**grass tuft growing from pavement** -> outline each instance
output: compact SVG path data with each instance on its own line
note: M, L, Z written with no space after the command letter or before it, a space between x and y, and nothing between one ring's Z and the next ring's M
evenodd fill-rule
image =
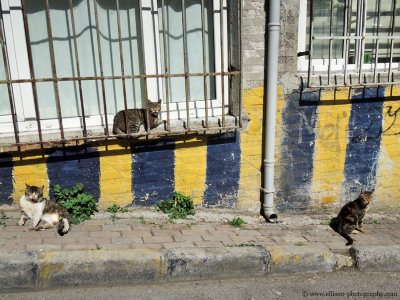
M115 213L119 212L124 213L128 211L128 209L126 208L121 207L118 205L114 203L113 205L108 207L107 210L111 215L111 218L113 222L114 223L116 219L119 219L119 217L115 215L117 214Z
M247 224L246 223L242 218L238 217L234 217L231 221L228 221L228 224L235 227L242 227L243 224Z

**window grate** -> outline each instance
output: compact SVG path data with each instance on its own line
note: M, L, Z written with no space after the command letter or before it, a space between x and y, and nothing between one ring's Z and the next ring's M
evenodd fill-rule
M308 55L307 70L307 87L314 88L352 87L387 85L395 85L400 84L398 55L396 51L396 62L394 62L394 52L399 46L396 42L400 40L398 33L400 29L396 24L396 17L400 11L396 0L387 1L373 0L334 0L322 1L308 0L309 31L308 41L308 50L300 55ZM383 18L386 24L381 24ZM337 48L334 53L333 47Z
M240 111L234 118L234 122L226 123L226 85L225 80L231 81L233 77L241 77L240 66L232 66L225 44L234 32L234 38L240 41L241 33L240 24L229 24L227 15L230 9L238 9L239 23L241 6L234 1L218 0L211 0L213 4L219 3L219 8L220 69L207 70L205 0L198 0L201 10L201 28L197 29L201 32L202 72L190 72L189 68L186 9L187 0L180 0L182 9L183 49L184 72L178 73L170 73L168 61L166 14L166 6L163 0L158 1L161 5L161 18L160 33L163 37L162 54L164 58L164 71L153 74L146 69L146 56L145 37L143 33L144 23L142 12L144 10L143 3L154 5L154 0L149 1L141 0L138 5L139 11L138 30L141 34L139 43L142 69L140 74L130 74L125 71L125 59L121 29L123 25L121 20L120 9L120 0L115 0L115 5L117 20L120 67L121 73L117 75L105 75L104 66L104 56L101 45L101 36L97 0L92 1L95 19L95 36L98 47L98 63L100 76L84 76L81 71L81 54L78 50L78 39L73 0L66 0L70 16L71 37L73 47L74 69L77 73L72 76L59 76L56 62L57 56L54 45L53 24L57 22L52 15L48 0L44 0L52 76L36 76L34 58L28 20L26 1L21 0L21 6L30 78L21 78L13 79L9 72L10 64L7 55L6 35L3 14L1 20L0 41L2 45L4 66L4 80L0 80L0 85L7 85L14 140L9 146L18 146L35 144L64 143L75 141L110 140L121 137L140 137L144 136L153 137L176 135L215 133L239 129L242 123ZM161 130L150 130L149 106L146 100L147 132L119 134L111 134L109 126L109 115L105 80L121 80L123 97L117 101L123 101L123 110L125 110L125 128L129 128L128 123L128 101L126 80L141 79L144 84L144 99L149 99L149 85L148 80L164 80L166 116L166 126ZM31 83L32 91L34 112L38 139L32 137L21 141L21 134L26 136L27 132L19 129L19 121L13 91L13 85ZM62 104L63 96L59 89L59 84L65 82L78 83L79 104L81 125L78 135L75 131L73 136L66 134L67 129L65 125ZM40 115L41 104L38 98L37 83L53 83L54 87L58 126L55 131L60 135L56 138L47 136L42 123L43 119ZM101 82L101 96L102 112L100 118L104 133L97 134L89 133L88 116L85 110L85 96L83 90L83 83L90 81ZM171 87L168 81L172 78L185 78L185 96L186 116L181 118L184 124L183 128L176 128L171 125L170 107L171 103L170 94ZM201 127L191 121L190 110L192 106L189 94L189 78L203 78L204 101L204 117L201 121ZM208 93L210 89L207 81L208 77L221 78L220 87L222 112L220 116L213 116L219 120L215 123L209 121L210 97ZM240 98L238 107L242 106L241 92L239 91ZM0 144L3 144L0 131Z

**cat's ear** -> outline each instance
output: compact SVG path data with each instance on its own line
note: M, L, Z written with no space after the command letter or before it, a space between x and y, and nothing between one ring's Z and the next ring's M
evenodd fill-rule
M160 104L161 104L161 99L159 99L157 103Z
M25 185L27 189L30 188L30 187L26 182Z
M44 185L42 185L40 189L42 192L44 188Z
M364 193L365 192L363 188L362 187L360 194Z
M369 192L373 193L375 190L373 189Z

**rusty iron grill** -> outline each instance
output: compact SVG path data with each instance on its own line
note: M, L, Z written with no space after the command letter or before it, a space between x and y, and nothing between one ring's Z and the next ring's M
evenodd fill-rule
M397 0L389 0L386 4L390 3L392 8L385 16L390 18L390 24L386 34L381 30L382 6L382 1L376 0L376 11L374 16L377 20L373 28L374 34L366 34L366 26L371 26L371 21L367 18L368 0L344 0L340 1L336 0L325 1L326 5L325 9L329 10L329 24L325 24L329 32L328 34L315 34L315 16L322 12L316 10L316 4L321 4L314 0L308 0L309 28L308 50L298 55L308 55L307 87L312 88L361 87L385 85L400 85L400 78L398 78L399 70L394 68L393 57L395 42L400 40L398 24L396 28L396 16L399 10ZM315 43L328 40L328 57L327 69L316 71L314 69L316 59L314 52ZM341 41L343 57L343 62L340 71L332 71L332 65L334 60L332 47L335 41ZM343 35L335 34L335 30L333 22L334 18L334 4L343 3L343 27L340 29ZM380 70L378 64L378 59L380 52L380 43L387 42L390 44L389 49L389 54L386 58L387 62L387 66L384 70ZM372 51L376 56L370 63L371 68L367 70L364 68L366 64L365 60L366 40L374 44ZM353 64L353 68L349 71L349 56L350 42L358 45L358 55ZM352 22L356 19L358 29L352 32Z
M227 6L223 0L219 0L221 10L220 27L221 53L221 72L206 72L205 29L205 7L204 0L199 0L201 7L202 56L203 72L190 73L188 69L185 0L181 0L182 10L183 43L184 57L184 73L174 74L169 74L168 63L164 64L163 74L147 74L145 55L144 36L141 37L141 45L143 70L142 74L136 75L125 74L124 65L124 55L122 49L120 6L119 0L115 0L117 17L118 37L120 57L121 75L110 76L104 75L103 64L103 58L100 46L98 48L98 59L100 76L81 76L74 12L73 0L68 0L72 31L72 37L74 48L75 67L77 76L63 77L57 76L56 59L52 29L52 18L48 0L44 0L50 51L52 77L36 77L30 39L30 30L25 0L21 0L21 2L30 72L30 78L18 79L11 79L7 54L3 15L0 35L5 73L5 80L0 80L0 85L7 85L9 101L15 140L10 146L18 146L40 144L61 144L73 141L94 141L111 140L121 137L135 137L146 136L153 137L175 135L198 134L204 134L234 130L241 128L242 124L241 114L242 100L241 92L238 93L239 112L235 118L235 125L227 126L225 121L226 117L225 106L229 95L225 95L224 78L239 77L240 86L236 88L241 91L241 68L235 68L224 71L224 56L229 55L230 51L225 51L223 45L225 39L236 38L239 42L241 37L240 12L241 4L237 5L239 19L233 24L228 23L227 34L224 30L222 14L222 9ZM121 134L111 134L107 114L107 109L105 80L122 80L123 100L125 115L125 128L129 129L127 112L128 108L127 95L125 83L126 79L144 79L144 97L148 100L148 85L146 81L150 78L161 78L165 79L167 119L164 131L151 132L149 121L149 106L146 100L147 128L146 132ZM32 142L21 142L12 90L12 84L31 83L37 127L38 141ZM82 125L81 136L73 138L66 138L58 84L67 81L78 82ZM104 126L104 134L89 136L86 122L85 107L85 100L82 90L82 81L101 81L102 101L105 121ZM36 84L43 82L53 82L57 108L58 129L61 138L48 140L44 137L39 110L38 94ZM168 78L181 77L185 79L186 107L186 125L184 129L175 130L171 128ZM203 77L205 110L205 115L202 128L192 128L189 113L189 91L188 84L190 77ZM221 119L216 126L211 126L209 121L207 88L207 77L221 77L222 109ZM164 44L163 51L164 61L167 62L165 7L165 1L161 0L161 28ZM100 40L99 20L97 4L97 0L93 0L95 19L97 44L100 45ZM143 33L143 15L139 13L139 30ZM142 11L142 0L139 0L139 10ZM232 32L237 35L232 38Z

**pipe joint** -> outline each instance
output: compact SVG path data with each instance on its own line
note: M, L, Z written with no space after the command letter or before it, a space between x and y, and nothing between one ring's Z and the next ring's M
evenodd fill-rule
M260 186L260 190L265 194L273 194L275 191L275 189L268 189L261 187Z

